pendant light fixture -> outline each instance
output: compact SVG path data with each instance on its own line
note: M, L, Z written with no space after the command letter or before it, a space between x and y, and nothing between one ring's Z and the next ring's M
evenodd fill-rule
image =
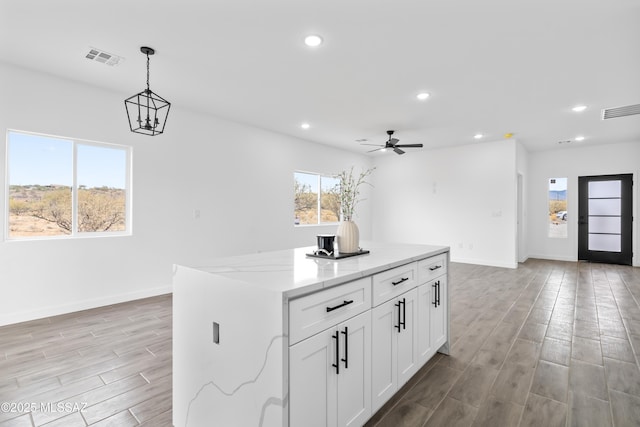
M132 96L124 101L131 131L137 133L153 136L158 135L163 133L171 104L166 100L150 90L149 81L149 56L155 54L155 49L148 47L140 47L141 52L147 56L147 88L141 92Z

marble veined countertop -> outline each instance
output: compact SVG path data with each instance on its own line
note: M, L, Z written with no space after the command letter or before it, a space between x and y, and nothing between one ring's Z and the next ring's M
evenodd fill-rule
M450 247L443 246L408 244L394 244L363 241L360 246L371 253L335 260L307 257L306 253L311 253L316 249L314 246L213 259L207 266L191 266L192 268L227 278L237 282L259 287L264 290L281 293L286 299L300 296L386 270L417 260L448 252Z

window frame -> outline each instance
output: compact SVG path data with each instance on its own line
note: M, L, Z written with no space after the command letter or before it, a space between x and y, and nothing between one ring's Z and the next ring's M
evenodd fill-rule
M316 201L316 209L317 223L309 224L296 224L294 219L294 228L303 227L310 227L325 226L338 225L340 222L340 218L338 215L338 220L333 222L322 222L321 220L322 204L321 206L322 188L322 178L326 178L337 179L337 175L316 172L312 172L300 170L293 170L294 184L295 184L296 174L302 174L315 176L317 179L317 183L318 189ZM295 199L293 209L295 214ZM294 193L294 199L296 198Z
M6 134L5 159L5 203L4 242L12 242L42 240L77 239L132 236L133 232L132 212L133 198L132 180L133 148L127 145L110 143L56 135L13 129L7 129ZM71 172L72 176L71 189L71 211L72 225L70 234L48 236L24 236L10 237L10 190L11 186L10 177L10 133L69 141L71 145ZM125 175L124 179L125 187L125 229L116 231L78 231L78 192L79 188L78 177L78 146L87 146L121 150L125 152Z

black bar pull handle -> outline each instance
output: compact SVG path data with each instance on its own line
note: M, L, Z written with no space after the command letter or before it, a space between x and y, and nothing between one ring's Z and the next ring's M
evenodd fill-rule
M442 267L442 265L435 265L437 266L430 267L429 270L432 271L436 270Z
M404 299L400 302L402 304L403 320L401 324L402 324L403 329L406 329L406 298L402 298Z
M440 306L440 282L438 279L437 284L437 305Z
M394 326L398 331L400 334L401 330L401 324L402 326L401 318L401 313L400 309L401 303L399 302L393 305L396 307L398 307L398 324Z
M437 307L437 282L434 282L432 286L434 288L434 292L433 294L434 298L432 304L435 306L433 307Z
M345 369L348 369L348 327L345 326L344 331L340 332L345 335L345 342L344 353L345 357L340 361L343 361L345 365Z
M396 286L397 285L402 283L410 279L407 276L406 278L402 278L398 281L394 282L392 282L392 285Z
M336 340L335 349L336 347L336 363L331 366L336 368L336 374L339 374L339 333L337 330L335 334L331 336Z
M345 306L350 304L354 302L353 300L344 300L344 302L343 303L333 307L326 307L326 312L330 312L337 309Z

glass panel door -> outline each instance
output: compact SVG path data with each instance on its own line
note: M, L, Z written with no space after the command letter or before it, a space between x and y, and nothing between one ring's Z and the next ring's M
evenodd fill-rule
M621 199L622 195L621 190L621 180L611 180L609 181L592 181L588 183L588 221L589 225L588 232L588 249L591 251L621 252L621 229L620 225L621 213Z
M578 177L578 259L587 261L631 265L632 261L632 216L633 174L620 174L618 175L607 175Z

